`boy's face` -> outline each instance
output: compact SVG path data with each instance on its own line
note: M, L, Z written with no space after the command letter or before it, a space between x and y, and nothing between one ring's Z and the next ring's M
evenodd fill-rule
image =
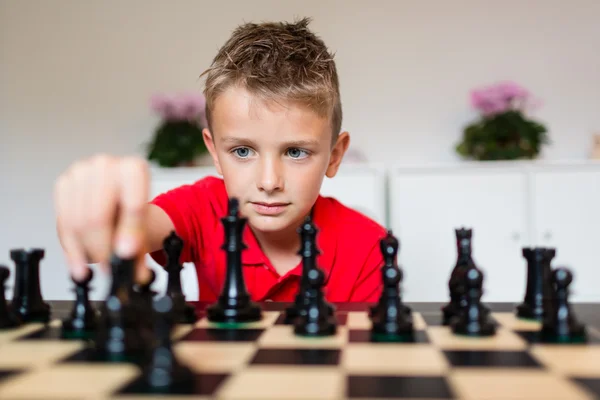
M265 104L255 99L244 89L235 87L226 91L216 100L212 114L212 132L204 129L204 138L219 174L223 176L229 196L238 198L240 203L240 213L245 216L253 229L263 232L275 232L295 229L309 212L319 193L324 176L334 177L350 141L347 133L340 134L335 146L331 146L332 135L329 120L318 116L307 109L292 105Z

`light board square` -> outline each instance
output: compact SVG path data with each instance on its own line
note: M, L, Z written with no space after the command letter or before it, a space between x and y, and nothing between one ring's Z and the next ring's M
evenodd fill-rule
M232 399L259 399L263 400L274 399L278 400L291 399L301 399L305 400L318 399L338 399L342 397L344 382L344 375L337 367L298 367L294 366L286 367L257 367L246 369L231 377L217 393L217 398Z
M469 369L455 369L448 379L461 400L498 400L502 399L521 400L591 400L591 397L574 383L548 372L517 369L493 370Z
M445 326L437 326L435 327L429 327L427 331L430 341L436 346L442 349L449 350L524 350L527 346L526 341L516 334L505 328L498 327L494 336L484 337L468 337L454 334L450 328Z
M275 325L267 330L259 337L258 341L259 347L268 348L341 348L348 342L348 334L347 327L343 326L338 326L335 335L319 337L307 337L295 335L293 326L281 325Z
M536 345L531 348L530 353L542 363L553 371L567 376L588 377L600 378L600 348L583 345Z
M508 312L493 312L492 317L503 327L510 330L521 331L539 331L541 327L541 323L537 321L531 320L527 320L518 318L514 313Z
M229 372L245 366L256 351L256 346L252 343L230 343L208 342L179 342L174 348L174 352L180 362L196 372Z
M77 341L26 341L24 342L14 342L9 345L2 345L0 348L0 368L8 369L11 368L28 368L30 369L43 367L54 363L84 348L84 343Z
M375 346L368 344L353 344L346 347L342 354L342 367L350 373L355 374L381 375L390 374L405 376L417 375L419 376L442 375L448 370L448 362L440 351L430 345L422 344L410 344L406 345L386 344Z
M46 399L57 399L88 398L91 394L95 396L105 394L107 398L111 392L136 376L139 370L136 366L129 364L99 364L71 365L56 365L51 368L37 370L20 376L7 382L0 386L0 398L23 399L41 398Z

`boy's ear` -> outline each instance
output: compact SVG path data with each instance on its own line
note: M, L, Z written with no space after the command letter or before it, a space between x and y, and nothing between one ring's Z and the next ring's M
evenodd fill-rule
M326 176L330 178L335 176L343 159L343 157L349 146L350 142L350 137L348 132L344 130L338 137L336 143L333 148L331 154L330 161L328 167L326 171Z
M213 164L214 164L218 174L222 176L222 172L215 146L212 133L206 128L202 129L203 138L204 142L213 160Z

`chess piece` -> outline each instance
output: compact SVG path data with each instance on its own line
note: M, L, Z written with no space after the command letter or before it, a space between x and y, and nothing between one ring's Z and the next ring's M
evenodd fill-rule
M209 321L227 323L240 323L258 321L262 319L262 311L258 304L251 300L246 288L242 271L241 254L246 247L242 239L242 235L247 219L239 215L239 201L235 198L230 198L228 206L228 215L221 219L225 229L225 240L222 248L227 254L227 271L224 285L216 303L207 308L207 317Z
M121 362L132 361L144 348L144 342L140 340L139 323L141 316L136 314L132 301L135 294L133 290L134 276L134 259L122 259L113 255L110 261L112 276L111 288L103 306L98 323L95 345L98 355L102 360L112 362Z
M94 333L97 326L97 315L90 302L89 297L89 285L92 280L94 275L92 269L87 268L85 278L81 281L72 280L75 285L76 298L70 316L62 321L62 333L63 337L72 338L90 338Z
M152 310L153 298L159 293L152 289L152 285L156 279L156 273L153 269L149 269L150 274L148 280L145 282L137 285L137 292L141 300L146 303L147 310Z
M167 258L167 264L164 269L168 272L168 280L166 294L173 300L174 306L174 311L176 315L176 321L179 323L191 324L197 321L195 310L186 300L182 289L181 280L181 271L184 267L180 262L180 258L184 243L182 239L176 235L173 230L168 237L163 242L163 248Z
M317 229L314 225L310 216L306 216L305 220L298 230L301 241L301 246L298 252L302 257L302 274L298 292L296 295L294 303L285 310L284 324L293 324L300 315L306 312L308 284L308 276L310 271L316 268L316 258L320 253L317 247L316 242ZM327 302L329 315L333 315L335 310L334 306Z
M324 282L324 273L320 268L316 267L308 271L307 282L307 287L305 311L300 313L295 322L294 331L296 335L307 336L327 336L334 335L337 330L337 325L334 317L330 312L330 306L326 301L322 289Z
M153 301L153 314L152 318L156 343L151 349L150 362L144 366L144 375L147 383L152 390L158 392L171 392L174 387L183 393L191 392L194 386L194 374L189 368L178 361L172 347L172 331L176 321L176 316L175 305L172 299L168 296L164 296L159 299Z
M584 325L580 323L571 308L568 300L569 294L569 287L574 279L572 273L568 268L560 267L554 270L551 275L551 281L553 286L554 294L550 303L550 307L545 314L543 324L540 333L540 338L545 342L555 342L580 343L586 341L586 329Z
M457 253L457 259L449 280L448 284L450 295L450 302L442 309L443 315L443 325L449 325L452 319L458 315L461 309L466 306L466 299L461 297L461 293L464 293L462 276L467 269L474 264L472 257L472 229L459 228L455 230Z
M5 265L0 265L0 329L5 329L14 328L21 325L21 322L13 311L11 307L7 303L5 294L6 286L6 282L10 275L10 270Z
M41 249L34 248L29 250L21 249L14 249L10 251L11 258L15 263L15 268L16 274L12 305L13 312L15 312L23 322L41 322L45 323L49 322L51 313L49 304L44 301L41 293L39 271L40 260L44 257L45 251Z
M474 265L471 265L464 274L465 284L462 286L465 290L464 297L466 300L466 307L459 313L458 317L453 319L451 323L452 330L455 334L473 336L491 336L495 334L496 330L494 323L489 320L489 314L483 306L481 302L481 297L483 293L483 272Z
M384 260L384 265L382 269L383 290L380 297L378 304L370 310L370 315L372 322L372 333L375 338L386 338L391 339L405 337L411 337L413 333L412 311L409 307L403 304L400 292L400 285L403 279L403 273L397 264L396 259L399 248L399 242L389 230L386 237L380 241L380 247Z
M542 321L544 312L544 299L550 299L552 294L551 273L551 260L555 257L556 251L552 248L539 248L523 248L522 253L527 261L527 276L526 291L523 302L516 307L516 313L519 318Z

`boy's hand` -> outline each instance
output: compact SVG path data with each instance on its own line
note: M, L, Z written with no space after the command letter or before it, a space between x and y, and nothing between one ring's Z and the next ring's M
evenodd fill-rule
M77 280L83 279L87 262L99 263L107 272L109 258L114 251L117 256L124 258L138 258L135 277L137 281L145 281L149 272L143 261L147 244L145 230L145 222L149 192L149 169L144 159L133 157L120 158L104 155L98 155L88 159L77 161L66 170L57 180L54 193L55 209L57 220L57 232L73 277Z

